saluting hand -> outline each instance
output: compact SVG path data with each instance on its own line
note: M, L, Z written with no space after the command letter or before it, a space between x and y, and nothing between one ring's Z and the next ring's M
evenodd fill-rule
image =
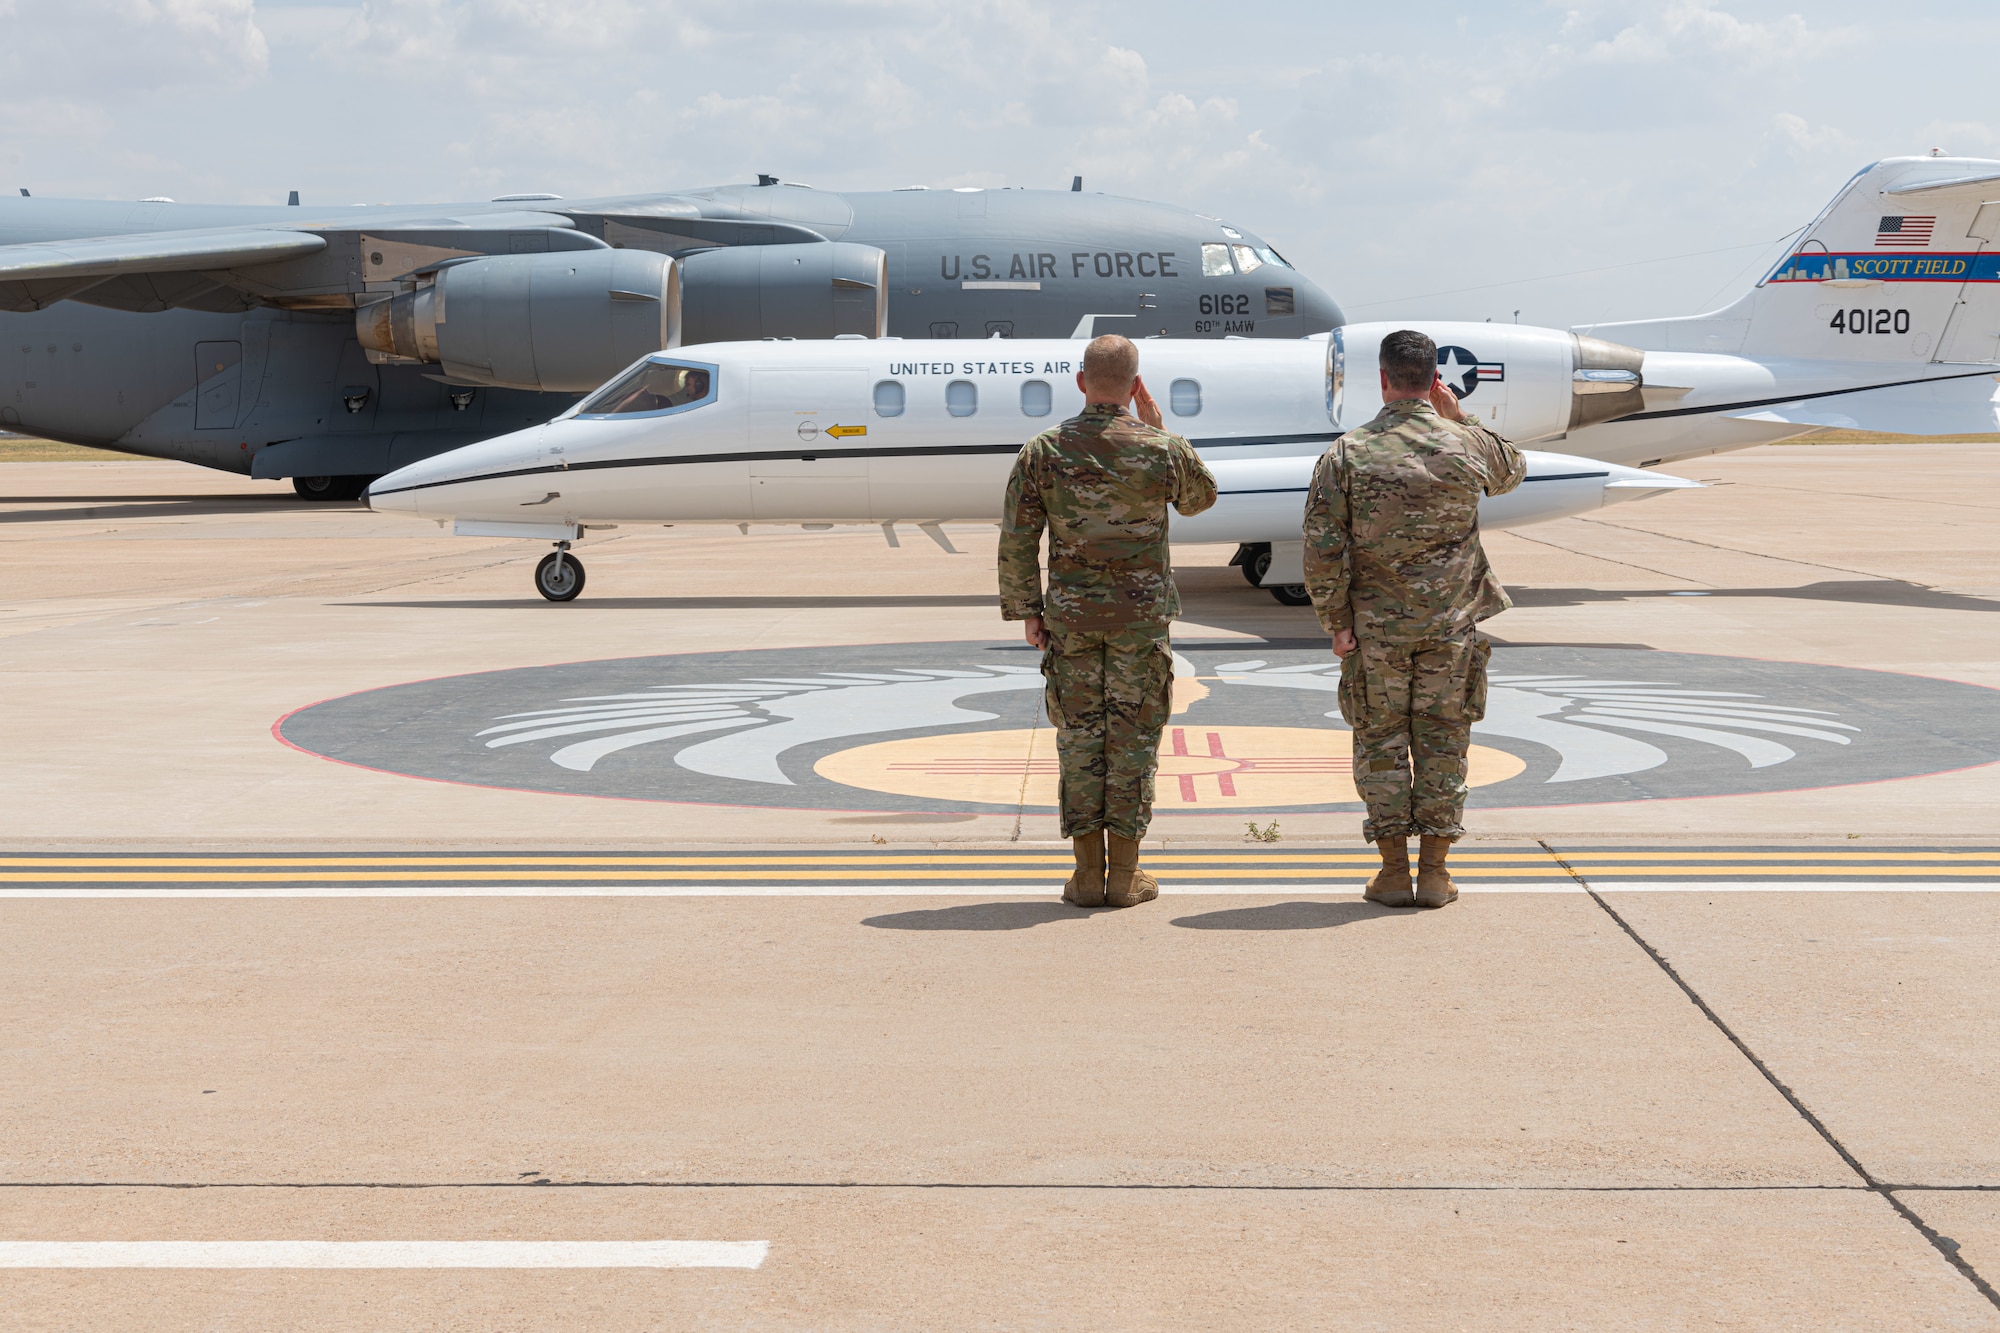
M1157 429L1163 429L1163 415L1160 408L1143 383L1143 378L1134 378L1132 405L1135 414L1144 424Z
M1466 421L1466 416L1457 396L1451 388L1445 384L1440 374L1434 382L1429 395L1431 403L1436 411L1447 420L1457 422Z

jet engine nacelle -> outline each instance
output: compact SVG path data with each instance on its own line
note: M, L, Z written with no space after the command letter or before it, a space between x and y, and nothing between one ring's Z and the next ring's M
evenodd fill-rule
M363 306L356 310L357 339L376 362L438 364L452 380L472 384L553 392L583 392L595 387L640 357L679 345L681 324L680 273L674 259L644 250L601 250L483 257L448 263L423 280L416 290Z
M482 257L448 263L421 279L417 289L363 306L356 311L357 338L375 362L439 365L456 382L552 392L582 392L596 387L639 358L686 342L751 341L767 338L824 339L842 335L882 337L887 327L886 253L875 247L835 242L722 247L675 259L639 249Z
M688 344L773 338L826 339L844 335L878 338L887 334L886 252L872 246L835 242L735 246L701 251L682 257L683 340Z
M1350 429L1367 422L1382 406L1377 358L1382 339L1393 330L1411 328L1429 335L1439 345L1439 372L1468 408L1501 434L1517 442L1558 439L1571 430L1644 411L1642 350L1554 329L1506 324L1419 321L1407 323L1348 324L1330 334L1329 409L1337 425Z

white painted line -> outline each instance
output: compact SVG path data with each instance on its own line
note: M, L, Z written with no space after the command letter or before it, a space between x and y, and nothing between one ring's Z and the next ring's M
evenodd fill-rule
M0 1268L361 1269L481 1268L486 1269L570 1268L760 1268L770 1248L767 1241L292 1241L0 1241Z
M0 899L97 898L144 899L196 898L207 899L321 898L708 897L785 898L818 897L1001 897L1058 899L1060 880L1025 888L1018 882L996 885L971 883L925 886L852 884L780 886L732 885L501 885L497 886L437 885L234 887L45 887L0 889ZM1162 896L1269 895L1348 896L1359 892L1361 878L1355 875L1350 883L1281 883L1161 884ZM1572 879L1493 885L1460 885L1465 891L1480 893L1582 893Z
M1854 892L1893 893L2000 893L2000 883L1935 881L1931 882L1843 880L1809 881L1720 881L1710 882L1677 880L1645 881L1617 880L1591 883L1599 893L1632 892Z
M1015 882L1001 884L877 885L857 884L760 886L728 884L698 885L358 885L258 887L140 887L106 886L0 888L0 899L357 899L386 898L817 898L821 897L932 898L997 897L1054 900L1060 895L1058 884L1027 887ZM1877 881L1593 881L1598 892L1789 892L2000 893L2000 883ZM1162 883L1161 897L1216 896L1269 896L1342 898L1359 895L1359 876L1312 883ZM1585 890L1572 879L1499 883L1459 882L1465 894L1580 894Z

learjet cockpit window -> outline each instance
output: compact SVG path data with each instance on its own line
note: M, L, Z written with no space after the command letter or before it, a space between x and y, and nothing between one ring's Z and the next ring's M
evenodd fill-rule
M1202 258L1202 269L1204 276L1231 276L1234 272L1229 257L1229 247L1221 243L1205 243L1201 246Z
M648 361L606 386L579 407L579 416L597 416L661 412L698 406L714 400L714 371L710 367Z
M1246 274L1262 266L1264 262L1249 245L1240 244L1232 246L1238 270Z

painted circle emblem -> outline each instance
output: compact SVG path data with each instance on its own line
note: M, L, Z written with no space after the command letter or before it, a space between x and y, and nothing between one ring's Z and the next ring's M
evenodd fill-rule
M1037 655L1020 644L967 642L734 651L564 663L394 685L315 704L281 719L276 733L294 747L348 763L436 780L554 793L666 801L825 809L990 812L1054 807L1056 739L1046 720ZM1891 672L1632 649L1498 647L1492 659L1486 718L1473 729L1472 806L1534 806L1781 791L1937 773L2000 760L2000 690ZM1173 714L1162 740L1156 798L1160 809L1182 813L1354 808L1348 734L1337 711L1338 669L1322 642L1178 642Z
M1311 806L1359 801L1352 782L1349 732L1331 727L1214 726L1169 725L1159 746L1155 809L1201 812ZM886 741L834 752L813 765L817 775L848 787L928 799L944 796L966 803L1052 809L1057 805L1058 766L1053 733L1047 727L999 731L971 731ZM1485 786L1514 776L1524 770L1526 762L1503 750L1475 745L1471 755L1470 785Z

